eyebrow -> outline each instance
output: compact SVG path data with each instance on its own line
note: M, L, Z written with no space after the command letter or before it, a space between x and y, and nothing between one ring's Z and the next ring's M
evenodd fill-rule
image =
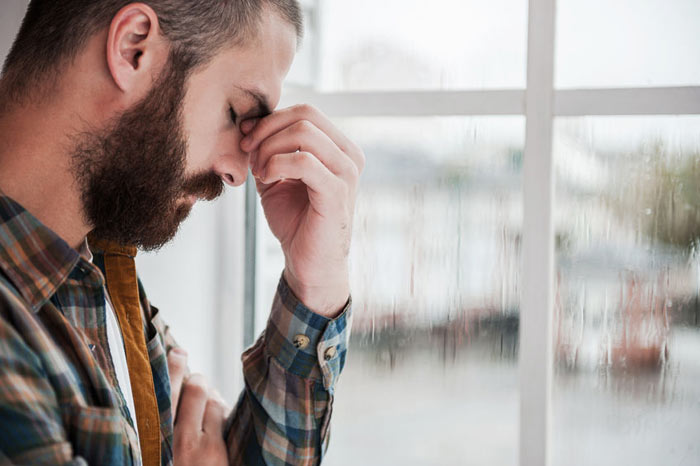
M256 106L250 110L240 117L241 121L253 118L261 118L266 116L272 113L270 106L267 99L265 95L255 90L247 89L241 87L235 86L239 89L245 93L256 101Z

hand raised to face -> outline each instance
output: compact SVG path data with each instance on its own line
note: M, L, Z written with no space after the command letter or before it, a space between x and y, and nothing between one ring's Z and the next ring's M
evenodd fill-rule
M240 128L246 136L241 142L241 149L251 154L250 163L266 218L274 235L280 240L285 257L284 275L292 290L305 305L319 314L332 316L343 308L349 296L348 259L357 189L360 175L364 168L365 157L361 149L336 128L319 110L305 104L280 110L257 121L244 121Z

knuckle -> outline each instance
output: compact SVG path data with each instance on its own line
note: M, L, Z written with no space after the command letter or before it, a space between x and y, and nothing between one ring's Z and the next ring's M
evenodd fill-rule
M313 161L314 156L310 153L305 151L301 151L296 153L295 152L295 157L299 163L310 165Z
M196 384L186 384L186 389L185 394L189 397L200 399L206 398L207 392L205 388L200 385Z
M351 157L353 159L357 161L357 165L360 172L362 172L366 163L366 157L363 150L355 143L351 141L347 152Z
M187 396L190 396L198 398L206 398L208 395L208 389L206 383L202 377L192 376L185 381L183 385L184 385Z
M347 147L347 151L356 155L360 155L362 152L362 150L358 144L351 140L349 140Z
M296 112L301 115L307 117L307 119L313 117L317 111L317 109L312 105L305 103L296 106L295 109Z
M298 135L306 134L313 131L313 124L309 120L303 119L293 124L293 131Z
M206 412L213 413L217 419L223 419L224 407L221 402L214 398L209 398L206 403L205 410Z
M351 165L349 170L351 182L356 183L359 179L360 175L360 171L361 169L353 163L349 164Z
M168 364L171 370L180 371L184 370L187 364L186 360L186 356L176 356L171 353L168 357Z

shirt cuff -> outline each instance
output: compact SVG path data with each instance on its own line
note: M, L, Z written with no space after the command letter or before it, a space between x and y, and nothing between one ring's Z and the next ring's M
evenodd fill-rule
M282 275L280 279L265 332L265 348L268 356L273 358L287 371L299 377L316 381L322 381L325 389L332 393L336 382L344 366L346 357L351 326L351 311L352 299L350 298L338 317L331 319L315 313L305 306L294 294Z

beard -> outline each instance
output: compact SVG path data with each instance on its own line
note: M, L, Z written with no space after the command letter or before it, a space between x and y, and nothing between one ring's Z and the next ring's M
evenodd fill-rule
M190 213L192 206L186 199L187 195L212 201L223 193L224 185L219 175L213 172L204 172L186 176L187 145L182 122L182 110L187 72L172 59L146 97L107 125L106 129L84 133L78 136L72 156L72 163L83 207L83 215L97 237L124 245L136 246L144 250L157 250L176 236L180 225Z

